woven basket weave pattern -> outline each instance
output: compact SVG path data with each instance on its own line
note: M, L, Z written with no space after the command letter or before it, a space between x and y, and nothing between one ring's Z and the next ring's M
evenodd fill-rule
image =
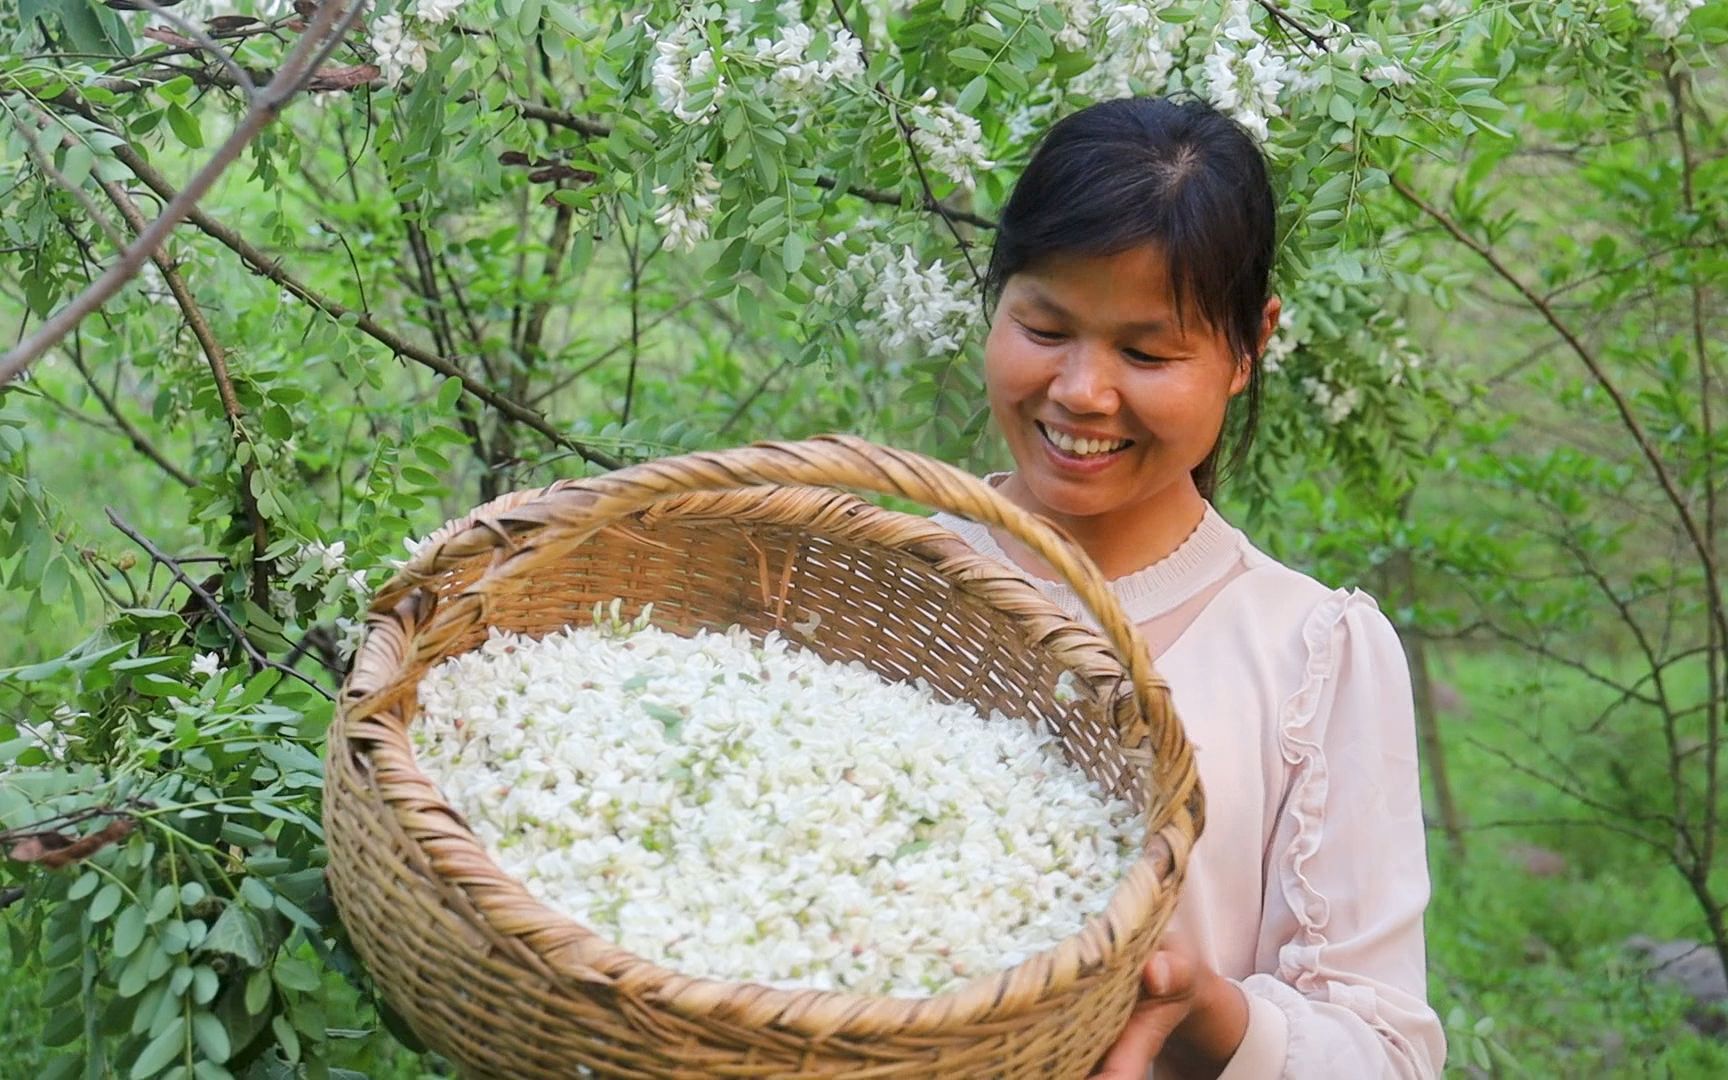
M815 1077L836 1078L1085 1077L1133 1005L1140 965L1168 921L1201 814L1191 752L1135 635L1094 570L1066 541L970 476L915 456L838 438L665 460L602 477L504 497L440 531L378 597L330 739L326 810L332 892L358 951L387 997L429 1044L475 1077ZM924 679L940 698L1052 721L1066 757L1147 813L1147 849L1105 911L1058 947L933 999L887 998L690 979L641 960L543 905L501 872L415 764L407 735L419 679L432 664L475 647L492 627L537 635L590 621L594 605L621 598L628 614L652 601L656 625L681 633L738 624L760 634L773 630L831 660L859 660L889 679ZM1063 617L1031 586L926 520L883 510L817 483L885 491L1004 526L1038 549L1088 599L1115 647ZM1061 672L1072 671L1078 699L1061 705L1054 693Z

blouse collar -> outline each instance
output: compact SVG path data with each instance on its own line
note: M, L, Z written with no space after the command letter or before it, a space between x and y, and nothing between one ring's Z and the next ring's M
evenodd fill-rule
M1224 520L1208 501L1201 522L1173 552L1146 567L1108 581L1130 622L1141 623L1169 612L1216 583L1237 565L1243 556L1240 532ZM1030 574L1012 560L984 525L941 512L934 519L981 554L1017 569L1070 617L1095 624L1070 585ZM1004 474L994 474L986 479L994 486Z

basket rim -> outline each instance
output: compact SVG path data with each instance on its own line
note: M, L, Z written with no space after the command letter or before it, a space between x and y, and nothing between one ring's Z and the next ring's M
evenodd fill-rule
M400 694L415 666L411 657L373 655L387 648L382 636L369 632L355 659L354 672L396 669L396 676L371 694L345 690L327 752L388 808L389 829L418 850L436 872L434 887L459 891L486 925L475 929L520 943L557 978L602 983L683 1016L715 1018L737 1010L780 1031L816 1036L845 1036L862 1020L908 1034L1017 1015L1069 990L1079 978L1107 970L1127 938L1154 918L1179 884L1201 818L1174 815L1157 831L1150 827L1160 794L1149 781L1138 816L1146 829L1141 855L1111 890L1108 903L1062 940L1010 967L980 975L940 994L908 996L769 986L763 983L689 976L633 953L529 893L521 881L505 873L418 765L406 733L413 721ZM1037 613L1039 649L1090 661L1075 676L1094 689L1099 708L1114 710L1135 705L1133 685L1109 644L1093 630L1070 619L1030 583L923 517L886 509L842 491L785 485L751 485L750 521L788 525L847 544L873 543L894 547L929 566L961 591L977 596L980 583L1016 593L1016 609ZM432 535L461 550L467 533L483 532L486 546L499 545L512 528L507 513L587 483L577 479L503 497ZM737 491L668 494L634 518L702 522L704 504ZM400 618L424 625L421 590L410 587L382 594L370 621ZM782 521L783 502L818 489L826 495L803 520ZM457 857L468 868L480 859L496 880L483 883L453 879L446 866ZM483 578L531 570L533 558L494 559ZM412 782L412 794L379 784L377 753L387 748L391 778ZM535 915L536 931L505 929L525 912ZM1146 751L1116 743L1133 765ZM894 543L861 536L893 532ZM534 524L535 529L559 529L561 522ZM411 565L433 555L424 548ZM513 917L496 918L506 904ZM735 506L725 520L740 519ZM1197 783L1189 799L1200 801Z

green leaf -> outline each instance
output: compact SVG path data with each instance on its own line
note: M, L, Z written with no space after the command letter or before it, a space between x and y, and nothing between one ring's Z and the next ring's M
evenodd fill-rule
M301 1051L299 1036L286 1016L280 1014L272 1018L271 1025L284 1054L290 1062L298 1062Z
M67 891L67 900L80 900L94 892L101 881L101 876L98 871L91 869L84 872Z
M189 148L198 149L204 147L204 141L199 120L196 116L177 104L170 104L166 111L168 123L177 137Z
M309 993L318 990L320 981L316 970L306 961L284 953L278 957L274 967L275 981L286 989Z
M66 148L60 170L66 183L74 187L80 187L88 178L95 164L95 157L88 147L79 142Z
M249 975L246 983L243 1003L247 1013L256 1016L262 1014L271 997L272 983L269 970L261 967Z
M452 378L445 378L439 388L435 403L439 412L447 413L453 410L463 394L463 385L460 379Z
M117 883L111 881L101 886L87 911L92 922L102 922L112 915L117 909L123 897L122 891Z
M215 970L205 965L198 965L193 969L192 996L195 1003L205 1005L213 1000L220 988L220 979Z
M986 95L990 84L988 78L984 75L978 75L973 78L962 91L956 102L956 108L961 112L970 114L982 103Z
M229 903L218 918L202 945L203 950L231 955L239 959L248 967L261 966L266 960L263 929L256 916L242 904Z
M149 1042L134 1061L130 1074L131 1080L144 1080L155 1075L169 1065L180 1053L183 1048L186 1023L183 1016L177 1016L162 1032Z
M228 1033L218 1018L209 1012L199 1012L194 1015L192 1023L194 1038L199 1048L208 1059L217 1063L225 1062L232 1053Z
M124 35L123 30L117 32L118 24L111 25L101 17L101 10L90 0L61 0L58 11L59 21L76 49L83 52L122 55L130 51L129 35Z
M950 51L947 56L950 63L963 70L973 72L983 72L991 67L991 57L980 49L968 45Z
M131 955L143 941L146 925L146 912L143 907L135 904L128 906L115 921L112 949L115 955L123 958Z

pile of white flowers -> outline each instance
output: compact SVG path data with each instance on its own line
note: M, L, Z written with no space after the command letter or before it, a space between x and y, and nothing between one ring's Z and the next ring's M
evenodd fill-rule
M909 996L940 992L1059 944L1102 908L1140 851L1141 824L1128 803L1106 797L1031 724L936 701L925 687L887 682L861 665L830 663L771 634L760 640L739 629L684 637L619 619L616 603L610 619L536 639L495 631L482 646L433 668L420 683L420 714L412 733L417 759L501 866L538 898L646 959L690 975L775 985Z

